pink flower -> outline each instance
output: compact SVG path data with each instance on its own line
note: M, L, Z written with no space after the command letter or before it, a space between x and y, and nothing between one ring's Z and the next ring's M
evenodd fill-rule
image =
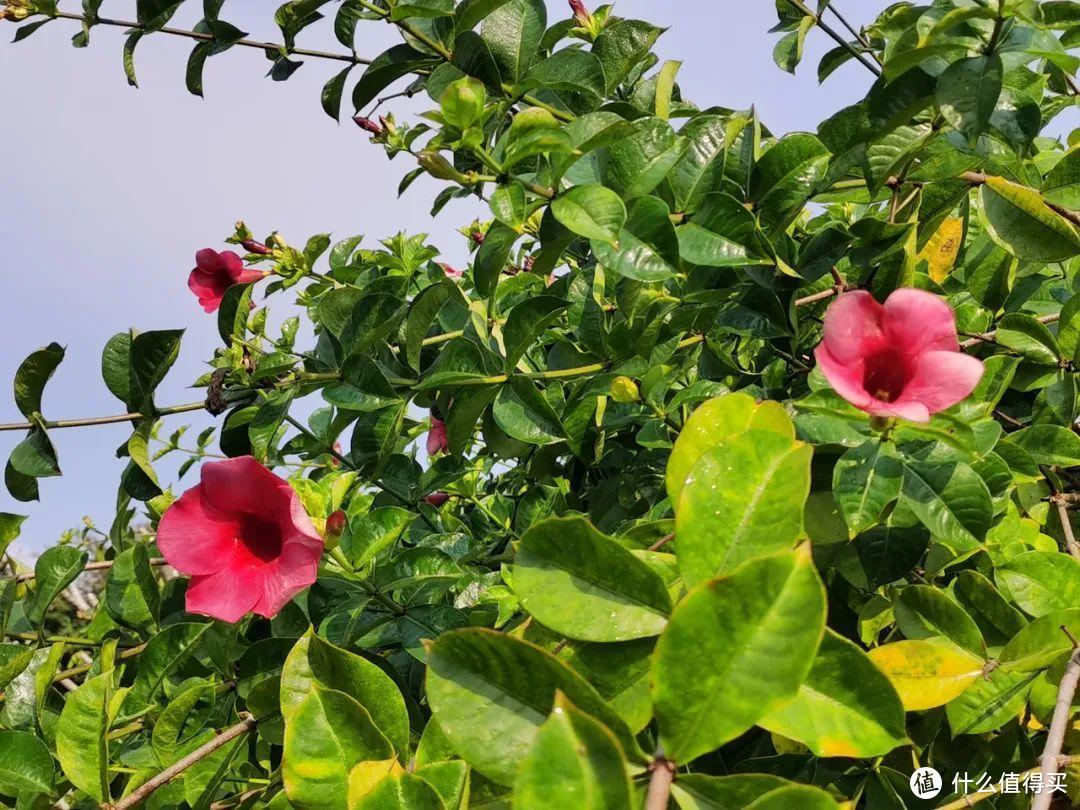
M315 581L324 544L290 485L249 456L203 464L200 484L185 492L161 517L156 543L165 559L176 570L191 577L186 596L187 611L234 623L251 611L268 618L277 614L292 598Z
M447 502L449 499L449 495L441 492L437 492L429 495L424 498L424 502L437 509Z
M433 456L446 451L449 449L447 431L445 423L433 415L430 416L431 426L427 436L426 448L428 456Z
M438 263L443 270L445 275L449 278L461 278L463 274L462 272L445 263Z
M928 292L906 288L893 292L882 306L866 291L844 293L832 304L825 317L824 338L815 353L820 370L839 395L856 407L877 417L898 417L917 422L927 422L932 414L950 407L970 395L985 371L982 362L960 352L953 310L941 299Z
M218 252L206 247L196 253L196 266L190 273L188 284L190 290L197 296L199 303L207 313L217 310L227 289L236 284L245 284L257 281L267 274L262 271L246 269L241 258L232 251Z
M582 27L589 27L591 20L591 15L587 8L582 0L569 0L569 4L574 16L575 22Z

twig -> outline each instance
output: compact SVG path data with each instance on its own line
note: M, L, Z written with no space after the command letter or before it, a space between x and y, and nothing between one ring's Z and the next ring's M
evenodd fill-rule
M184 772L190 767L229 743L253 730L258 722L253 717L247 716L239 723L226 730L219 735L144 783L121 801L111 805L102 805L103 810L127 810L139 804L160 788Z
M873 62L866 58L864 54L853 46L834 29L825 22L800 0L787 0L791 5L807 16L812 17L820 28L868 69L878 77L882 76L882 70Z
M87 563L82 572L90 572L111 569L114 564L113 560ZM14 579L18 582L24 582L33 580L37 577L35 572L28 572L17 575ZM149 561L151 566L162 566L168 563L162 558L153 558Z
M258 49L266 52L279 53L287 52L291 55L348 62L355 64L370 64L370 60L364 59L355 55L297 48L287 49L281 44L242 39L232 44L239 46ZM53 17L77 21L94 25L98 24L136 30L147 30L146 25L137 22L106 18L66 12L57 12ZM168 27L163 27L150 31L206 42L214 40L213 34Z
M1057 771L1068 723L1072 714L1072 703L1080 678L1080 648L1075 648L1074 642L1074 650L1068 661L1059 688L1052 718L1040 763L1040 771L1042 776L1040 792L1035 795L1031 806L1032 810L1049 810L1053 794L1045 790L1051 774Z
M112 424L137 421L151 416L140 413L128 413L110 416L68 420L45 421L44 426L48 429L55 429ZM153 417L172 415L204 409L206 404L204 400L199 402L156 409ZM30 430L38 425L31 422L0 424L0 432Z
M649 766L651 774L645 806L645 810L668 810L671 786L674 780L675 770L675 764L659 755Z
M648 551L658 551L674 540L674 533L665 536L648 547Z
M960 343L960 348L965 349L971 348L982 343L995 343L998 330L992 330L987 332L972 335L970 339ZM1044 325L1057 322L1060 318L1060 314L1052 314L1054 315L1040 316L1036 320Z
M863 46L875 61L880 65L882 64L881 60L877 53L873 50L871 43L862 31L856 29L837 9L834 3L829 3L825 10L831 11L833 14L843 25Z
M1078 544L1070 519L1068 504L1062 495L1059 494L1052 497L1051 500L1056 506L1061 524L1067 550L1070 555L1079 560L1080 560L1080 544Z
M855 288L855 285L847 284L842 289L833 288L797 299L795 302L796 307L806 306L832 297Z

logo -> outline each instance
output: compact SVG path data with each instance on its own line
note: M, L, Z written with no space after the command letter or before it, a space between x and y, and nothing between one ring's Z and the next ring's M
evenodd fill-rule
M910 778L910 789L915 796L921 799L930 799L939 795L943 786L942 778L939 772L928 766L915 771Z

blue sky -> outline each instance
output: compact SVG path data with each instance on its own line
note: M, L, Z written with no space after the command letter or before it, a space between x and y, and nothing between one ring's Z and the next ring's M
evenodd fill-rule
M196 249L221 245L237 218L246 220L258 234L277 229L296 243L317 232L368 235L368 244L401 230L427 233L454 263L466 255L455 229L473 218L472 203L455 203L434 221L427 216L436 186L419 183L401 200L394 198L399 178L412 166L387 159L351 122L337 126L321 112L318 92L337 66L310 59L286 84L263 79L268 64L257 51L238 48L210 60L204 75L205 101L187 94L182 78L190 41L161 35L143 40L135 55L141 90L128 88L121 68L122 29L96 28L86 51L69 47L77 24L57 19L23 43L9 44L14 27L1 23L0 62L0 177L5 295L0 300L0 378L7 387L25 355L53 340L67 347L67 358L48 387L43 412L52 420L123 412L99 378L101 348L111 335L125 329L185 328L181 357L157 395L160 406L199 400L199 392L187 390L218 343L214 318L203 313L185 287ZM616 13L671 27L656 47L660 57L682 59L682 93L700 106L756 107L774 133L813 129L822 118L863 95L872 78L862 66L849 63L820 87L815 72L818 57L833 44L820 30L811 33L805 62L794 78L772 65L774 8L772 0L619 0ZM0 510L30 515L14 553L27 558L89 515L101 527L111 523L121 463L114 451L130 434L126 425L52 431L65 476L41 481L41 503L19 504L0 492ZM222 16L259 39L276 40L270 4L262 0L228 0ZM394 41L388 25L361 23L359 52L371 57ZM851 20L867 23L886 3L839 0ZM300 46L337 49L324 23L300 37ZM132 20L135 0L105 0L101 15ZM9 393L0 397L0 422L21 421ZM190 0L174 24L193 25L202 4ZM169 427L186 422L198 429L211 421L200 415L172 418ZM0 455L6 458L20 434L2 433ZM565 2L550 0L552 20L568 16ZM78 11L77 0L60 0L62 10ZM180 490L197 480L190 472Z

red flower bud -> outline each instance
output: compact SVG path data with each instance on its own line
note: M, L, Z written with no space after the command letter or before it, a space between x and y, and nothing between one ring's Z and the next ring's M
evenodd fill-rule
M486 237L484 233L480 231L473 231L470 236L473 242L477 245L483 245Z
M383 127L377 122L359 115L357 115L353 120L360 128L376 136L382 135L384 131Z
M347 525L347 520L345 512L341 510L337 510L330 515L326 521L326 531L328 535L335 537L341 536L344 532Z
M569 4L575 19L579 26L584 27L588 27L592 19L591 14L582 0L569 0Z
M435 508L439 508L449 500L449 494L438 492L429 495L424 498L424 502Z
M261 255L268 255L272 252L267 246L253 239L245 239L240 244L250 253Z

